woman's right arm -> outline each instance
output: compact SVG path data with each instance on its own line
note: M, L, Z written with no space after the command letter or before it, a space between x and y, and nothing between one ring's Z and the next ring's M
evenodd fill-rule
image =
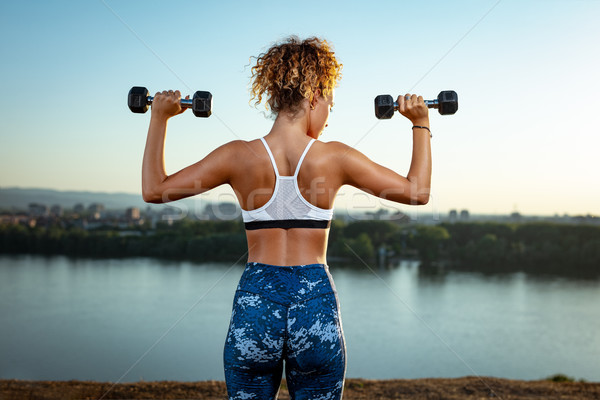
M168 119L184 112L180 105L181 96L179 91L171 92L164 91L155 95L152 106L150 122L142 166L142 193L144 201L151 203L166 203L205 192L220 185L229 183L234 163L239 154L239 149L242 144L241 140L232 141L218 147L201 160L170 175L166 174L164 158L164 150Z
M423 205L428 203L430 197L432 162L431 158L430 135L426 129L413 128L413 144L412 159L408 173L405 177L388 168L374 162L357 150L340 142L335 142L339 149L339 157L337 165L341 168L343 177L342 184L348 184L378 197L400 203L414 205ZM414 126L424 126L429 127L428 109L421 96L412 95L408 101L404 96L399 96L397 101L400 113L410 120Z

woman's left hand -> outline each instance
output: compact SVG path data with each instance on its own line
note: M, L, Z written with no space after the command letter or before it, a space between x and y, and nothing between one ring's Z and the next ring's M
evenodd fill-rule
M185 112L186 108L181 107L181 94L179 90L174 91L170 90L169 91L157 92L154 97L152 101L151 109L152 115L156 115L165 117L167 119ZM185 97L189 100L189 95Z

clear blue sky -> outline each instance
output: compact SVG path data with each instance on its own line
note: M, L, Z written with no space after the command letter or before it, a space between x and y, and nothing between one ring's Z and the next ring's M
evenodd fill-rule
M248 104L249 59L288 34L321 36L331 41L345 69L336 94L336 106L322 140L339 140L355 147L377 162L405 175L409 168L412 142L409 122L398 115L388 121L376 121L373 112L373 97L386 93L394 95L411 91L433 99L441 89L456 89L461 107L454 117L431 113L433 163L432 200L420 211L445 213L450 209L467 209L473 213L574 214L600 214L600 129L598 125L600 85L599 73L600 1L551 0L320 2L180 2L92 0L9 2L0 3L0 39L2 55L0 186L39 187L56 189L140 193L142 155L150 115L132 114L126 106L126 94L132 85L146 86L152 91L173 88L189 94L196 90L210 90L214 97L214 115L205 121L187 113L170 122L165 156L169 174L200 159L222 143L237 139L251 140L267 133L272 122ZM344 187L336 200L336 207L393 205ZM231 190L224 186L203 197L233 201ZM411 206L394 205L398 209L411 213Z

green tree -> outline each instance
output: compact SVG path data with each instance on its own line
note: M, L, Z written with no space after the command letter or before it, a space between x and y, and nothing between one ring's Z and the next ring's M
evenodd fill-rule
M331 245L328 250L328 255L347 258L355 260L362 259L363 261L372 260L375 254L374 247L369 236L365 233L361 233L355 238L341 238Z
M412 235L411 242L418 251L420 259L424 264L428 264L439 259L443 247L446 241L450 240L450 235L446 228L439 226L432 226L420 225L416 227L416 232Z
M399 226L388 221L370 220L366 220L364 221L359 221L348 224L344 229L344 236L347 238L358 238L360 235L365 234L370 238L370 241L375 248L377 248L388 243L391 236L400 230Z

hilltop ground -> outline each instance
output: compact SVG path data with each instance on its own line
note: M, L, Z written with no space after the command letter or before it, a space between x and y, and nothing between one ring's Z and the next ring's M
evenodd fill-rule
M489 377L464 377L448 379L440 378L381 380L347 379L345 384L344 399L386 400L391 399L427 400L440 399L487 399L492 398L508 400L521 399L560 399L564 400L587 399L600 399L600 382L555 382L548 380L528 381L504 379ZM168 381L127 383L114 385L109 382L77 381L42 381L0 380L0 399L7 400L100 399L185 399L223 400L227 398L225 383L218 381L190 382L178 382ZM284 382L280 391L279 400L290 398Z

